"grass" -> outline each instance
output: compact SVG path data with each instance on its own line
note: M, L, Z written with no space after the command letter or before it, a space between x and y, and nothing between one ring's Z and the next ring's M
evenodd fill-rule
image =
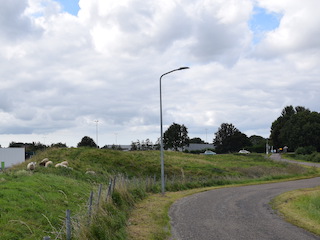
M258 182L254 181L242 184L233 184L226 186L219 186L202 188L192 189L176 192L166 192L164 196L158 194L154 194L150 195L145 199L137 204L135 206L130 216L128 223L128 239L133 240L154 240L167 239L171 235L170 230L170 220L168 216L169 209L172 204L176 201L180 199L194 194L219 188L224 187L231 187L248 185L269 183L282 181L286 181L297 180L305 177L296 177L294 178L284 179L280 180L264 181ZM277 204L281 204L289 200L285 198L280 198L272 203L275 208ZM283 211L288 212L291 212L290 206ZM296 216L296 219L299 219L299 216ZM320 235L320 233L314 232L316 233Z
M320 187L310 189L304 189L288 192L278 196L274 199L272 203L273 207L281 213L287 221L300 227L304 228L313 233L320 235L320 231L319 227L320 223Z
M18 175L11 174L1 178L0 187L0 227L1 225L0 239L35 239L41 236L52 235L57 235L61 224L61 219L63 219L66 209L70 209L73 213L80 210L80 206L87 200L88 193L92 187L88 184L78 184L77 180L46 174L34 174L20 172Z
M56 163L67 160L71 169L50 167L46 168L37 167L34 172L25 171L27 162L0 173L0 239L40 239L47 235L61 240L64 237L58 232L63 228L66 209L70 209L74 218L78 219L73 227L74 239L127 239L126 225L129 214L134 206L143 210L148 209L142 204L150 202L149 208L157 211L148 211L155 220L145 221L163 227L157 228L150 239L162 239L169 234L167 210L172 202L185 194L190 194L200 190L188 190L186 189L209 187L262 181L307 176L318 173L313 169L309 169L285 163L276 163L267 159L261 154L242 155L238 154L214 155L210 156L189 154L173 152L165 152L165 172L167 181L166 190L170 191L187 190L182 192L168 194L160 204L150 200L157 199L157 195L160 191L160 156L158 151L130 152L87 148L51 149L39 153L31 159L39 163L44 157ZM119 176L112 201L102 202L99 207L95 210L89 227L82 227L86 225L86 206L90 191L97 189L98 184L104 184L104 197L110 177ZM131 218L131 226L138 226L142 228L144 223ZM146 198L147 192L156 194ZM96 174L84 174L93 170ZM137 214L142 218L149 214Z

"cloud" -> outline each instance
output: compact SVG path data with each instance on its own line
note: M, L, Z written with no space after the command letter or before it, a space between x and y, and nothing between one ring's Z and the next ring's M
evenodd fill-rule
M223 122L233 123L239 130L249 134L268 136L271 124L281 113L282 108L287 105L301 105L319 111L317 90L319 86L319 45L316 40L318 35L319 17L316 11L317 1L258 1L242 0L157 1L125 0L118 1L94 0L79 0L80 9L77 16L64 12L64 7L52 0L4 1L1 10L0 25L2 32L0 36L0 123L1 145L5 146L12 141L42 141L45 135L47 144L53 142L65 142L70 146L76 146L83 136L92 136L95 140L96 126L94 120L99 120L99 145L114 143L117 132L117 143L129 144L137 139L150 139L155 142L159 136L159 77L164 73L182 66L190 66L189 70L178 71L165 76L162 81L163 99L163 116L165 128L174 122L186 125L191 137L213 138L213 134ZM276 29L265 29L259 42L254 42L255 30L249 25L257 7L271 13L281 14L279 25Z
M267 32L265 38L257 50L258 53L273 57L279 54L295 54L300 52L319 49L319 41L317 41L317 37L320 33L319 25L320 23L320 16L316 13L318 8L320 5L319 1L313 0L309 0L302 4L297 1L283 1L279 2L275 1L259 1L260 5L268 10L283 14L278 28L273 31Z

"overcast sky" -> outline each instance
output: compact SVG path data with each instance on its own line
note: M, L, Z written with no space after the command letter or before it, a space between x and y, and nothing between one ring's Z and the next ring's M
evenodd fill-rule
M180 67L189 66L189 70L177 71L162 77L163 115L164 131L174 122L186 125L190 138L199 137L211 143L221 123L231 123L247 136L256 135L269 137L272 122L279 117L283 108L289 105L306 107L313 111L320 112L320 80L320 25L320 0L150 0L58 0L0 0L0 145L6 148L10 142L40 142L46 144L61 142L74 147L85 136L91 136L101 147L107 144L129 144L133 141L149 139L154 143L160 137L159 79L162 74Z

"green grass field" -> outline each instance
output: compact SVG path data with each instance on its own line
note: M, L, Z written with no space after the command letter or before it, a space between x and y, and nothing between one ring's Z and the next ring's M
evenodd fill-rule
M31 160L39 163L44 157L56 163L67 160L71 169L48 167L50 168L37 167L34 172L26 171L26 162L0 173L0 239L41 239L45 236L50 236L57 239L64 239L64 232L59 235L59 231L63 228L66 209L70 209L73 217L86 215L88 198L91 190L97 190L98 184L103 184L105 196L110 177L120 174L123 178L122 183L131 183L127 186L117 183L112 203L103 203L98 214L96 213L89 228L79 229L80 223L72 228L75 239L126 239L126 221L130 208L138 201L145 197L148 192L160 192L160 155L158 151L130 152L84 148L71 148L69 149L50 149L39 153ZM167 191L172 191L209 186L290 178L290 177L311 175L316 173L314 169L309 169L285 163L276 163L265 158L265 155L258 154L242 155L237 154L215 155L210 156L189 154L174 152L165 152L165 171L167 182ZM153 183L153 187L147 188L148 184L146 179L157 179ZM87 171L93 171L97 174L85 174Z

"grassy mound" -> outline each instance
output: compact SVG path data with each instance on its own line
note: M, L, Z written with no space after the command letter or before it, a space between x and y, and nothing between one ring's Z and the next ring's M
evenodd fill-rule
M65 213L67 209L71 210L73 221L72 232L74 239L126 239L126 223L130 210L134 204L144 198L148 192L160 192L160 155L158 151L147 151L125 152L121 151L87 148L64 148L62 149L49 149L39 153L30 160L0 173L0 239L41 239L45 236L50 236L54 239L65 239ZM173 191L201 187L286 178L297 176L312 174L315 170L285 163L277 163L266 159L264 155L255 154L245 155L236 154L216 155L197 155L175 152L165 152L166 191ZM98 184L103 184L102 198L103 202L92 210L92 216L88 220L88 199L93 189L95 196L94 205L96 201ZM47 158L55 164L67 160L70 168L39 167L39 163L43 158ZM108 201L106 197L108 190L110 178L114 180L114 176L118 176L114 190ZM35 170L31 172L26 170L26 164L31 161L38 162Z

